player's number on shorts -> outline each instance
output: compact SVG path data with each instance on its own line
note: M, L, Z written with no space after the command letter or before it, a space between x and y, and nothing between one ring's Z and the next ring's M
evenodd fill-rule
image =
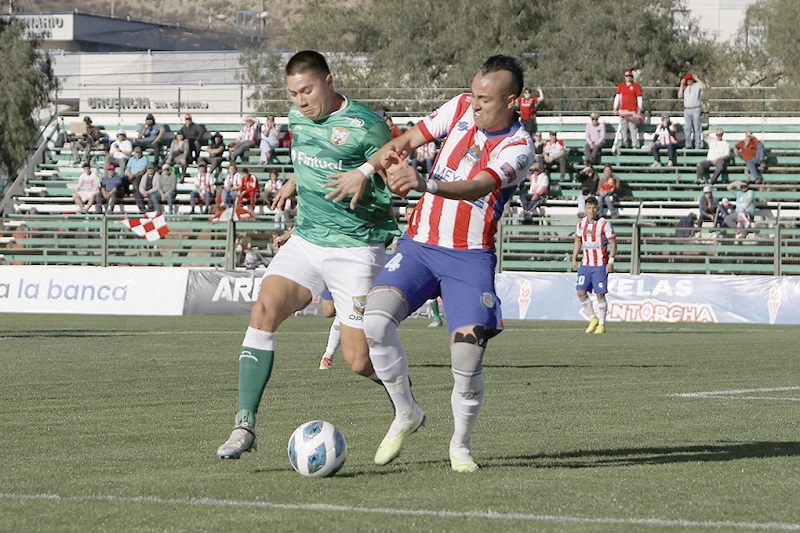
M579 275L578 278L577 283L580 285L584 284L585 280L585 276L583 275Z
M384 268L389 271L392 272L400 268L400 265L403 257L401 253L396 252L389 261L385 264Z

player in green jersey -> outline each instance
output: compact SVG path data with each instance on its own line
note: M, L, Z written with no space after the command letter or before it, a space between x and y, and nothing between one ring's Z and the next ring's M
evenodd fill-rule
M382 177L376 175L367 180L358 202L351 206L326 199L322 185L329 181L328 174L359 168L392 137L384 121L367 107L336 92L333 86L331 72L324 57L316 51L301 51L290 59L285 70L288 93L293 105L289 113L289 125L292 136L292 158L296 174L282 186L273 200L272 208L297 195L297 213L295 234L281 248L267 269L258 298L252 308L250 322L239 354L239 405L234 429L230 437L216 452L221 459L237 459L244 452L256 449L256 416L262 395L271 373L275 349L275 332L283 321L305 307L327 287L333 296L336 314L340 318L342 355L353 371L380 383L373 370L363 329L363 314L367 293L384 263L385 245L399 234L391 209L391 193Z

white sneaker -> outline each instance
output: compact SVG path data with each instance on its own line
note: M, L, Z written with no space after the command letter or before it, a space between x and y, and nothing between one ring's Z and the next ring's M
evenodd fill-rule
M328 370L332 369L332 360L327 354L322 357L322 358L319 365L319 369L322 370Z
M416 431L425 423L426 415L424 411L415 403L410 418L403 420L395 419L386 435L380 444L374 458L374 462L379 465L385 465L392 461L399 456L402 449L408 436Z
M434 320L433 322L428 325L428 327L432 328L435 327L441 327L443 324L444 323L440 320Z
M658 161L654 161L651 166L652 167L660 167L662 166L660 162Z
M243 452L257 451L257 440L254 426L244 423L235 426L228 440L218 448L217 454L220 459L239 459Z

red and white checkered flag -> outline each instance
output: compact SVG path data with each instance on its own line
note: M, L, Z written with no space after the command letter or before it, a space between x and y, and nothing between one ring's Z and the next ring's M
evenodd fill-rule
M169 232L164 215L160 212L150 212L145 214L143 218L124 218L119 221L139 236L149 241L154 241L166 236Z

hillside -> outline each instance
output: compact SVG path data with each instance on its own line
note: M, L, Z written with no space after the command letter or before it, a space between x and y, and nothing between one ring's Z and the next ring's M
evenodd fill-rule
M129 16L134 19L163 24L180 24L181 26L200 29L209 28L219 33L236 32L236 12L241 11L267 12L263 34L267 37L273 49L288 49L288 29L291 22L302 15L304 0L147 0L14 0L14 11L37 13L77 11L83 13L124 18ZM240 31L251 32L249 28Z

